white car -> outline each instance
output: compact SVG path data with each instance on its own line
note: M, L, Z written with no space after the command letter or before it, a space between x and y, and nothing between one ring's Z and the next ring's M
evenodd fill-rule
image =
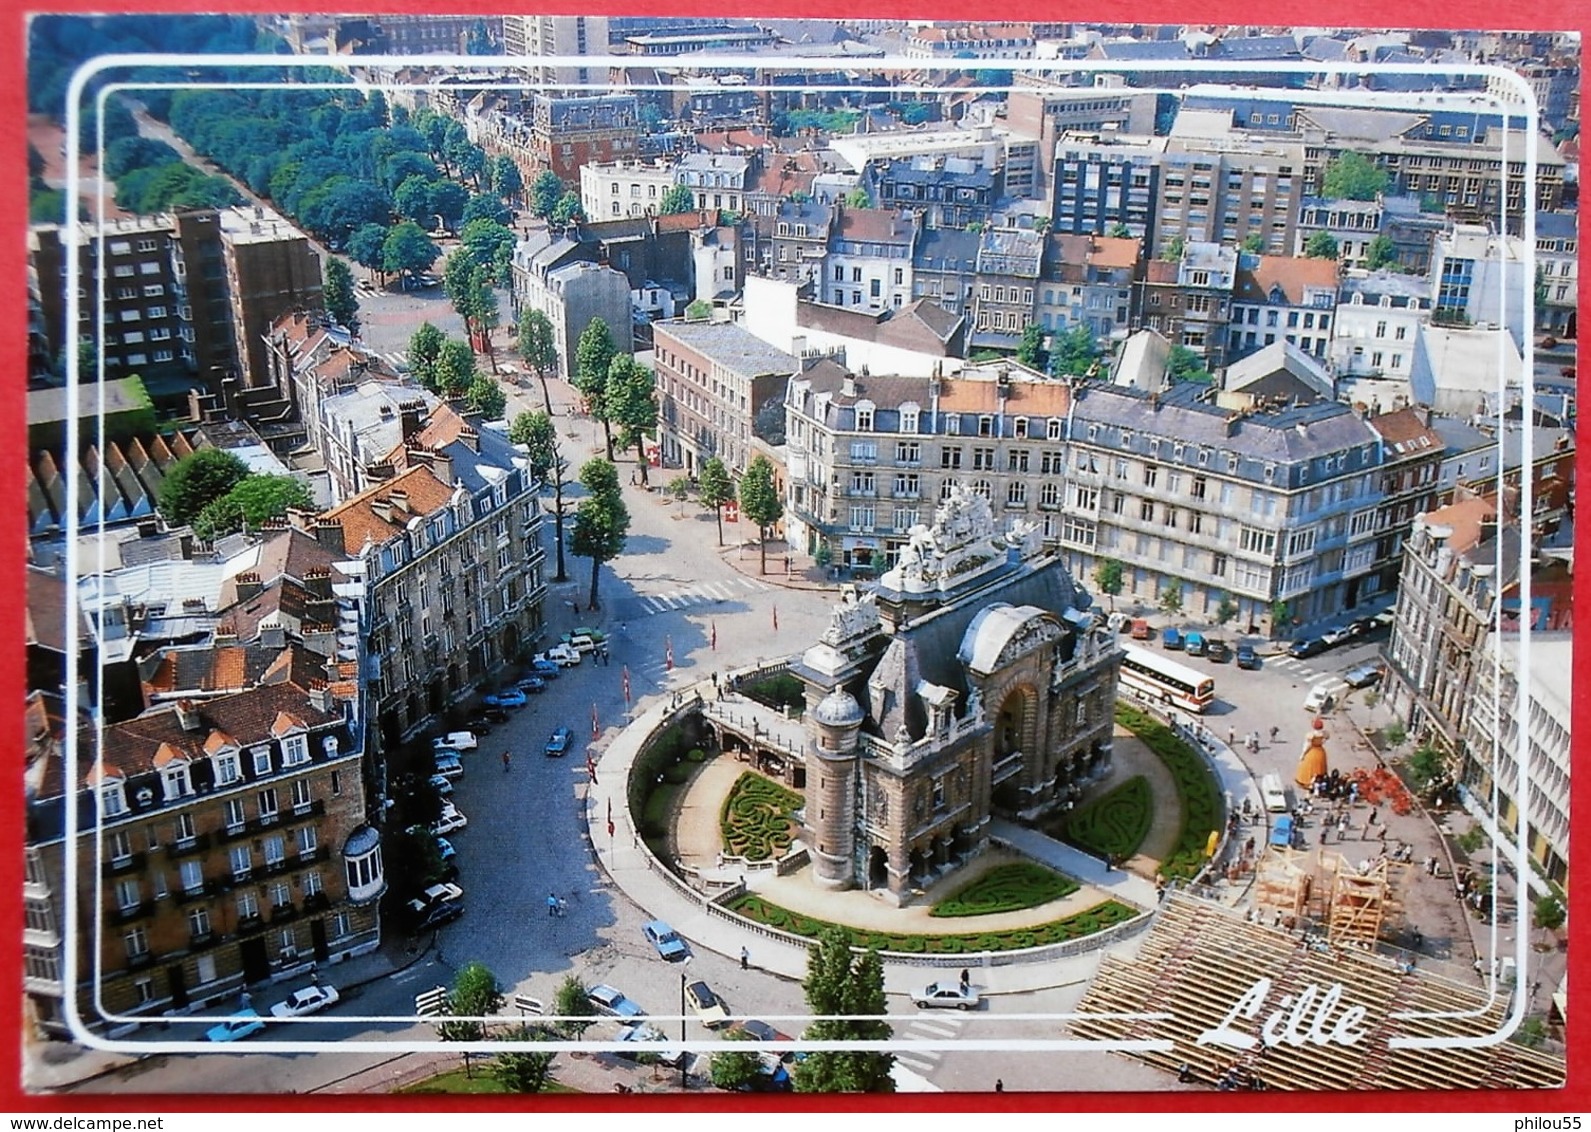
M560 644L554 646L543 653L537 655L536 659L541 659L549 661L563 667L571 667L578 666L581 662L581 654L569 645Z
M444 802L438 819L429 826L430 832L434 835L441 836L467 827L468 819L450 802Z
M455 755L438 755L435 759L436 774L445 779L450 779L463 776L464 770L461 760Z
M436 751L464 751L473 750L478 747L478 737L471 731L455 731L433 739L432 748Z
M913 1003L920 1008L946 1007L967 1010L976 1008L980 1002L980 996L977 990L967 985L953 982L935 983L928 985L912 995Z
M458 885L450 883L439 883L429 887L419 894L419 899L426 904L434 904L459 901L463 899L465 893Z
M728 1020L727 1012L722 1001L705 981L697 980L689 983L685 989L685 996L703 1024L710 1029L725 1025Z
M453 793L454 787L448 776L440 772L431 776L428 781L438 796L446 798Z
M297 990L285 1000L270 1007L270 1016L280 1019L294 1018L314 1013L338 1002L340 996L335 987L316 985Z

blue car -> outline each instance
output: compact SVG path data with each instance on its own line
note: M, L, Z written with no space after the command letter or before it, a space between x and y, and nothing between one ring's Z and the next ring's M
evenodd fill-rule
M1162 629L1162 644L1165 649L1173 651L1180 651L1183 647L1183 637L1177 628L1169 626Z
M536 676L545 680L556 679L560 676L561 672L559 665L549 660L537 658L531 661L528 667L528 675Z
M515 686L521 691L531 693L541 693L548 687L545 679L533 675L521 678Z
M660 920L655 920L643 925L643 935L654 947L662 958L669 961L683 958L689 954L688 946L669 925Z
M244 1008L231 1018L212 1027L205 1032L208 1041L220 1043L231 1042L246 1038L265 1029L266 1025L264 1018L251 1008Z
M528 702L525 693L517 688L510 688L483 697L483 703L490 707L507 708L524 708Z
M556 728L544 747L545 754L549 757L561 757L566 754L572 742L572 730L566 726Z

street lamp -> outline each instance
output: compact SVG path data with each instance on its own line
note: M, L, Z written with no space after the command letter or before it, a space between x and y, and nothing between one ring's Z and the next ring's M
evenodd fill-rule
M689 1055L683 1047L686 1040L686 1004L687 968L691 957L687 955L681 960L680 975L680 1039L681 1043L680 1058L681 1086L682 1090L688 1089L688 1073Z

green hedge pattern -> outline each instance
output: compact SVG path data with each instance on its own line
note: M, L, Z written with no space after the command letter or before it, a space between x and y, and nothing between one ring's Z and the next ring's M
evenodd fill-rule
M954 892L930 910L930 915L936 917L966 917L1021 910L1062 898L1076 892L1080 885L1072 878L1035 863L1017 862L998 866Z
M1220 827L1223 819L1221 796L1213 777L1203 760L1167 726L1145 712L1118 702L1115 711L1116 722L1134 733L1162 761L1172 775L1183 812L1183 825L1171 854L1161 865L1161 872L1169 879L1192 879L1204 865L1209 834Z
M753 861L761 861L784 854L791 846L793 821L791 814L803 805L803 796L755 772L746 771L737 779L725 799L720 812L721 835L727 853Z
M899 953L956 955L1022 949L1078 939L1131 919L1138 913L1131 907L1111 899L1074 915L1026 928L963 934L902 934L851 928L790 911L749 892L726 902L725 908L774 928L813 939L825 929L838 927L849 935L855 946Z
M1100 856L1128 858L1135 854L1150 830L1153 818L1152 790L1146 777L1139 775L1127 780L1068 816L1064 829L1065 839Z

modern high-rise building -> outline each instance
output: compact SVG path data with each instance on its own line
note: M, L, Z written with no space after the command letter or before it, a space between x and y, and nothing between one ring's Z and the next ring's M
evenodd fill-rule
M608 54L609 22L606 16L562 16L510 15L502 17L504 54L510 58L525 57L521 69L530 80L547 85L604 83L608 80L607 67L581 64L548 65L536 62L530 57L543 56L566 57Z

